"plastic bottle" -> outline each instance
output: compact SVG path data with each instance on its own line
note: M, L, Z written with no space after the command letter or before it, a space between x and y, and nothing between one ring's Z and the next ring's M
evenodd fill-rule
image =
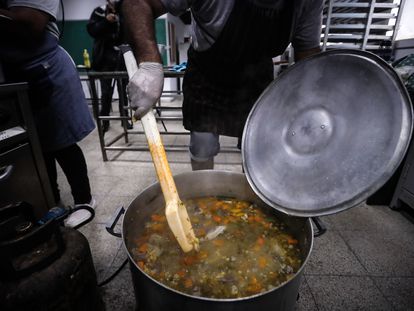
M90 68L91 66L89 55L88 51L86 50L88 49L84 49L83 54L84 65L86 68Z

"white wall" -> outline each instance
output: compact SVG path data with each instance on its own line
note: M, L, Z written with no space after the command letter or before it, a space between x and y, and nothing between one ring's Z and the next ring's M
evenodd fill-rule
M396 40L410 39L414 38L414 0L405 0L405 5L404 5L401 17L399 28L397 29L397 33Z
M105 4L107 2L104 0L63 0L65 11L65 20L87 20L95 7ZM397 31L397 40L407 39L410 38L414 38L414 0L405 0L405 4L400 23L400 27ZM183 31L185 29L178 29L177 28L178 32ZM184 43L185 48L187 47Z
M88 20L92 12L96 7L101 6L106 4L106 0L63 0L63 2L65 13L65 20ZM165 18L164 15L159 18ZM60 15L59 18L60 20Z
M183 61L187 61L187 51L190 45L189 41L185 41L189 39L190 35L191 26L189 25L185 25L179 18L174 16L170 14L167 14L167 20L171 23L175 25L176 38L178 46L179 52L179 58L178 63L182 63Z
M64 9L65 13L65 20L88 20L93 10L98 6L104 5L106 2L106 0L63 0ZM59 18L60 20L60 15Z

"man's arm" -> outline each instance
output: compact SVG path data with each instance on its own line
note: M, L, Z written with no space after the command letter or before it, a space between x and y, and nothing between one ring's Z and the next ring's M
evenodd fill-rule
M306 58L313 55L321 52L321 49L318 47L315 48L302 51L294 51L294 57L296 62Z
M154 19L167 12L159 0L125 0L123 4L123 12L125 21L124 25L127 36L127 40L131 46L136 59L139 64L137 72L131 77L128 86L128 92L132 109L136 110L134 116L139 119L151 109L159 99L161 95L164 81L163 68L155 36L154 25Z
M307 0L303 11L301 16L300 16L295 30L295 34L292 43L294 50L295 61L298 61L312 55L320 52L320 38L322 26L322 16L324 1L322 0Z
M10 10L0 9L0 14L11 19L7 20L8 19L0 16L0 37L5 38L12 39L16 41L28 40L32 42L35 41L43 34L50 17L47 13L36 9L25 7L12 7Z
M160 0L124 0L122 9L125 21L124 25L128 41L134 53L135 57L139 63L144 62L153 62L162 63L155 37L154 23L154 19L166 13L166 11Z

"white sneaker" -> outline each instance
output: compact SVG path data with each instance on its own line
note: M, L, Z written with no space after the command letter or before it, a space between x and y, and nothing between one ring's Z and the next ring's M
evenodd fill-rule
M65 227L73 228L85 221L91 217L91 213L89 211L85 210L78 210L69 215L64 221ZM96 200L92 197L91 201L89 203L85 204L77 204L73 207L87 206L93 209L97 208L96 207Z

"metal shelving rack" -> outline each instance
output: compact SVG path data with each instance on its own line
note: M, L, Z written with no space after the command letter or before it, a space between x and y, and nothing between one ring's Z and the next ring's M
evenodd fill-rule
M402 10L405 0L326 0L323 15L323 22L321 40L321 46L323 51L336 48L346 48L366 50L374 53L385 58L391 58L393 45L398 27Z
M122 80L128 77L125 71L104 72L86 71L80 71L81 80L87 83L91 97L86 100L92 105L93 114L97 124L98 135L102 154L103 161L108 161L107 151L149 151L148 143L136 144L130 144L129 135L137 134L138 135L144 135L143 130L132 129L128 130L125 125L126 123L123 124L123 130L111 139L105 139L103 129L103 120L114 121L131 121L132 113L131 109L127 103L120 104L130 111L128 116L99 116L100 95L98 95L97 80L105 78L110 79ZM165 97L170 97L174 95L182 96L182 92L179 86L180 84L178 79L184 78L184 72L177 72L166 69L164 71L164 79L177 79L177 90L171 91L164 91L160 100L154 108L155 116L157 121L160 125L159 129L161 136L189 136L190 132L186 130L170 130L168 124L179 121L181 124L183 119L180 106L171 106L161 101ZM188 152L188 144L183 145L171 144L164 144L164 147L167 152ZM222 145L220 151L224 153L240 153L240 149L235 145ZM118 99L122 101L124 97L122 93L126 90L122 88ZM168 111L175 111L179 113L172 115L163 113Z

